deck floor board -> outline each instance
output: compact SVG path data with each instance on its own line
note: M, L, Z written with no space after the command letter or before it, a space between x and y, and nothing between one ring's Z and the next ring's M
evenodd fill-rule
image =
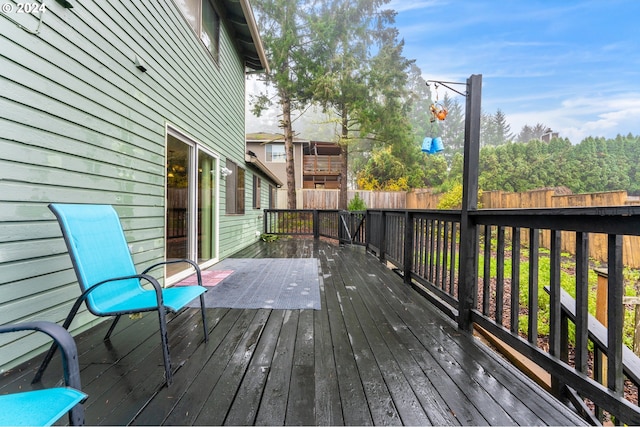
M207 309L209 342L204 343L199 309L188 309L169 317L168 332L175 382L169 387L163 386L163 369L156 313L147 313L140 319L123 318L108 344L101 340L109 326L107 321L77 336L83 390L90 395L85 405L88 425L537 425L568 425L585 424L577 415L473 337L457 329L456 325L361 247L342 247L318 240L288 239L275 242L254 244L233 256L239 258L316 257L319 267L322 310ZM0 393L27 389L42 356L36 357L0 377ZM53 385L61 375L59 356L55 357L45 375L43 385Z

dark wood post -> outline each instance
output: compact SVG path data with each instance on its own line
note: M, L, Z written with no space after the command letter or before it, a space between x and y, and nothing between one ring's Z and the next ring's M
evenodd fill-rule
M380 247L379 260L384 263L386 260L386 211L381 211L380 228Z
M622 334L624 318L623 309L623 296L624 292L622 254L622 236L618 235L608 235L608 293L607 298L608 318L607 333L608 337L607 362L607 385L610 390L620 397L623 393L624 381L622 362L622 358L623 338Z
M320 227L319 220L319 211L316 209L314 209L312 215L313 227L313 231L314 239L319 239L319 231Z
M403 265L404 273L404 281L407 285L412 283L411 273L413 265L414 245L413 241L414 235L414 231L413 216L410 211L405 211L405 216L404 257L404 267Z
M459 307L458 322L459 328L470 332L472 330L471 311L477 288L476 254L477 225L470 219L469 212L477 210L478 200L478 178L481 100L482 75L471 75L467 80L465 120L464 156L463 171L463 193L461 217L460 253L459 268Z
M557 358L561 358L562 348L562 323L561 290L560 282L561 274L561 232L558 230L551 230L550 245L550 272L549 295L550 299L549 328L549 353ZM552 374L551 379L552 392L558 397L561 395L562 384L556 376Z

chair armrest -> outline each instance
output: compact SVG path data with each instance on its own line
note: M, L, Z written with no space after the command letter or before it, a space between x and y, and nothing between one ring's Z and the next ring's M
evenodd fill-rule
M179 260L162 261L154 264L145 269L141 274L146 274L153 269L159 266L169 264L184 263L188 263L192 265L195 269L198 280L198 285L202 286L201 270L197 263L191 260L187 259L177 259Z
M50 336L61 349L63 364L65 385L81 391L81 385L77 349L75 341L68 331L61 326L55 323L47 321L33 321L27 322L0 326L0 333L14 332L31 330L42 332Z
M151 276L146 274L135 274L137 275L132 275L112 278L104 280L93 285L84 291L76 300L70 312L74 314L78 311L83 302L87 299L89 294L94 290L100 286L115 281L133 279L143 279L151 283L154 288L156 295L158 307L164 306L163 299L162 288L157 280ZM64 329L68 329L73 318L70 314L62 325Z

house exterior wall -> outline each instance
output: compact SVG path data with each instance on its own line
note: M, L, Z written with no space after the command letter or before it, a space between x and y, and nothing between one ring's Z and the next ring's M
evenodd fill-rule
M246 141L247 149L254 152L259 160L273 172L283 184L281 190L286 190L287 188L286 163L271 162L266 160L266 145L264 142L252 141ZM303 170L302 166L303 152L303 143L294 143L294 167L296 183L296 189L302 188L303 178ZM281 142L275 142L279 144L284 144Z
M288 195L287 184L286 163L271 162L266 160L266 145L264 141L254 140L247 140L246 143L247 150L255 153L257 158L281 181L282 186L276 189L276 199L275 207L278 209L286 209L288 206ZM294 143L294 166L296 185L297 190L302 189L303 183L303 167L302 163L303 155L303 143ZM297 208L302 208L302 200L297 197Z
M255 153L257 158L282 182L284 188L286 188L286 163L280 163L268 161L266 159L266 147L267 145L261 142L247 141L246 146L247 150Z
M47 2L40 26L37 15L0 14L0 324L39 319L62 322L80 291L57 223L47 207L49 202L113 204L120 216L138 270L164 259L165 197L165 143L167 123L184 133L218 156L222 165L228 158L245 168L245 215L225 215L225 190L223 181L219 189L219 254L220 260L255 241L262 228L262 212L252 208L253 170L244 163L244 106L245 88L244 65L222 14L219 63L215 63L172 0L121 1L73 1L73 9L66 9L56 2ZM0 372L45 347L41 333L22 338L0 336ZM70 329L75 333L101 321L86 311L77 316ZM264 180L261 197L263 206L268 206L268 186ZM136 55L144 62L146 73L135 67Z

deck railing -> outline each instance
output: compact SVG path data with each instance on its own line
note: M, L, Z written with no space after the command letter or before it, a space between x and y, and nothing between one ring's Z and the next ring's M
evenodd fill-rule
M345 229L353 242L363 244L381 260L394 266L408 284L412 286L458 323L463 331L479 328L531 360L551 375L551 391L562 399L566 399L593 421L611 416L617 423L640 424L640 412L637 398L640 381L640 359L623 345L624 308L623 301L624 288L621 239L626 235L640 235L640 207L613 207L607 208L532 209L514 210L482 210L469 212L467 227L462 227L461 211L369 210L355 214L342 211L266 211L265 233L292 234L283 215L305 215L314 222L306 228L309 235L330 237L346 242ZM589 239L593 234L605 234L608 242L608 271L607 328L594 319L588 312L588 302L595 292L589 285ZM561 250L563 238L575 242L575 255L568 261ZM546 318L545 331L539 331L539 316ZM461 247L473 248L466 256ZM548 242L548 248L541 247L540 241Z
M265 210L264 221L264 233L275 235L307 235L315 238L324 237L340 241L339 242L365 245L365 231L364 227L366 212L349 212L337 210L294 210L271 209Z

